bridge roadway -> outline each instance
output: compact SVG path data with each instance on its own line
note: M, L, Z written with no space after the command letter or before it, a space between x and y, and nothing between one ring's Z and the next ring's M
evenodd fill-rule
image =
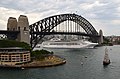
M19 31L12 31L4 30L0 30L0 35L4 35L1 37L6 38L7 37L8 39L14 40L18 37L16 36L21 32ZM5 37L3 36L7 36L6 37Z
M21 32L19 31L12 31L4 30L0 30L0 34L17 34Z
M100 37L98 35L88 34L87 34L83 32L32 32L33 34L42 35L48 35L59 34L64 35L62 34L71 35L80 35L85 36L96 37Z
M48 35L59 34L64 35L62 34L73 35L80 35L85 36L96 37L100 37L98 35L88 34L87 34L83 32L32 32L33 34L42 35ZM0 30L0 34L11 35L13 36L14 34L15 36L20 33L20 31L10 31L4 30Z

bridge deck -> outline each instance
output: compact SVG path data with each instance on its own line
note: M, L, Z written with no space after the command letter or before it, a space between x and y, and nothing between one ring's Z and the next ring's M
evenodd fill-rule
M92 38L92 36L96 37L100 37L98 35L88 34L87 34L83 32L32 32L33 34L44 35L50 35L55 34L59 34L63 35L61 34L74 35L78 35L87 36L91 36Z
M4 30L0 30L0 34L17 34L21 31L12 31Z

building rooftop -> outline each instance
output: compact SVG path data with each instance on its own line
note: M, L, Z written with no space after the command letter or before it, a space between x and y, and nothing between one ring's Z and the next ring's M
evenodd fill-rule
M7 47L5 48L0 48L0 53L22 53L26 52L27 53L29 51L25 49L20 47Z
M8 50L14 49L17 50L15 49L20 50L25 48L17 47L3 47L5 48L0 48L0 50L3 49L7 49L5 50L9 49Z

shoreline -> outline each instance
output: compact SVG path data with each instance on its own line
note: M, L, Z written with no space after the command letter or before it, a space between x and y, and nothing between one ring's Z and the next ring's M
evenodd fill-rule
M66 59L56 55L49 55L43 60L34 60L28 63L19 65L0 65L0 68L18 68L22 69L31 68L39 68L50 67L62 65L66 63Z

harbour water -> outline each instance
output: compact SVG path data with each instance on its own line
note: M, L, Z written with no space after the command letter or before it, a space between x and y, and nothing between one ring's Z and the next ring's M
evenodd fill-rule
M21 68L20 70L14 69L4 69L0 68L0 79L119 79L120 77L120 46L116 45L117 46L110 46L96 47L98 48L92 49L76 49L78 50L72 49L63 49L65 50L57 49L50 50L56 53L54 54L59 55L65 58L67 62L66 63L66 64L60 66L52 67L41 68L27 69L22 70ZM108 52L111 62L107 67L104 67L102 62L103 62L104 55L105 49L106 47L108 48Z

